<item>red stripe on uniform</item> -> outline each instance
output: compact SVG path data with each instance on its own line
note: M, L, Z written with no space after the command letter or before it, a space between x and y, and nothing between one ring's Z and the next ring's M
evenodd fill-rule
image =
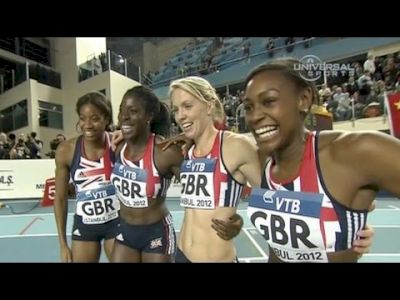
M300 184L302 192L313 192L318 193L319 191L318 184L318 180L317 169L315 166L315 160L312 133L308 134L303 157L302 164L300 172Z

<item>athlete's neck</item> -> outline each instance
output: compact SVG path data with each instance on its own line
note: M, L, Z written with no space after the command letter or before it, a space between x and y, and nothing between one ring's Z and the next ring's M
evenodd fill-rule
M106 140L106 133L103 133L101 137L99 138L94 139L90 139L83 137L83 141L85 148L89 148L88 147L95 149L104 148Z
M293 169L297 170L299 167L302 161L306 145L307 137L310 131L306 130L303 130L298 132L298 133L287 146L274 152L273 157L275 165L283 169L289 170Z
M195 145L194 152L195 156L200 157L207 155L211 150L213 146L215 139L216 135L218 134L218 130L215 128L213 124L212 124L206 128L201 135L194 139Z
M144 134L138 135L127 141L127 144L126 153L130 160L136 161L138 157L140 158L143 154L146 148L147 143L149 138L152 133L148 131Z

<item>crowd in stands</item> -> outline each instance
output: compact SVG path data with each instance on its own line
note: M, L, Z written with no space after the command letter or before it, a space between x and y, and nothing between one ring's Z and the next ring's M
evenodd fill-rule
M332 113L334 121L343 121L347 120L378 116L384 113L385 92L388 92L396 90L400 91L400 52L385 56L375 57L369 56L365 62L353 62L351 65L354 72L345 78L343 82L337 82L329 86L323 84L319 90L320 104L326 107L328 111ZM354 117L353 114L353 104L354 106Z
M348 73L344 76L331 76L328 81L329 85L322 84L319 88L320 105L323 105L328 111L332 113L333 121L344 121L354 119L373 117L384 114L384 102L385 97L384 93L396 90L400 91L400 53L394 53L386 56L376 57L368 56L367 60L358 62L350 62L352 73ZM242 102L243 92L239 89L236 93L219 95L226 115L225 128L242 133L248 131L246 127L244 116L244 108ZM268 38L266 42L266 49L273 50L274 39ZM179 128L175 125L172 133L175 134L179 133ZM353 114L353 102L354 104L354 117ZM173 119L170 120L174 123Z
M43 147L43 142L37 136L36 132L32 132L28 134L20 133L17 137L14 133L6 134L4 132L0 132L0 159L39 159L47 157L50 158L55 158L55 151L60 143L66 139L63 134L58 134L50 143L51 151L43 155L42 151Z
M145 74L145 84L149 85L156 84L176 78L195 75L200 76L204 76L208 74L218 72L228 63L236 61L242 61L245 63L250 63L250 57L254 55L254 46L251 42L249 37L212 37L214 38L195 39L189 43L174 57L167 61L161 69L153 73L149 72ZM263 46L265 50L261 49L263 53L267 52L270 57L274 57L274 52L277 43L285 47L288 53L292 52L297 44L302 44L306 48L310 47L313 38L309 37L303 37L299 38L289 37L284 38L280 37L267 37ZM169 71L174 69L174 74ZM195 56L199 56L197 59Z

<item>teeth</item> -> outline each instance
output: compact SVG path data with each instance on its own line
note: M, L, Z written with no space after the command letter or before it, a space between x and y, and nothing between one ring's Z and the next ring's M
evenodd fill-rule
M128 125L122 125L121 128L122 131L126 133L127 133L133 130L133 127Z
M278 132L278 127L276 126L264 126L266 127L259 128L255 130L255 132L258 136L258 137L262 139L263 138L268 138L272 136Z
M276 130L272 130L274 131L270 131L262 134L259 134L259 137L262 138L269 137L273 135L278 131Z
M276 131L277 130L277 126L266 126L255 130L255 133L259 135L261 135L268 132L272 131Z
M185 123L180 126L183 126L181 127L185 129L191 126L193 123Z

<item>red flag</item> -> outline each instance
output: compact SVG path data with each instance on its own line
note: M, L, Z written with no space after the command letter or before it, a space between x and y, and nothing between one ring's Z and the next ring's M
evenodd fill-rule
M400 92L396 92L396 93L387 94L386 98L389 118L390 129L391 135L396 136L394 137L400 138Z
M44 195L41 202L41 206L43 207L50 206L54 204L55 192L55 178L50 178L46 180L45 184Z

